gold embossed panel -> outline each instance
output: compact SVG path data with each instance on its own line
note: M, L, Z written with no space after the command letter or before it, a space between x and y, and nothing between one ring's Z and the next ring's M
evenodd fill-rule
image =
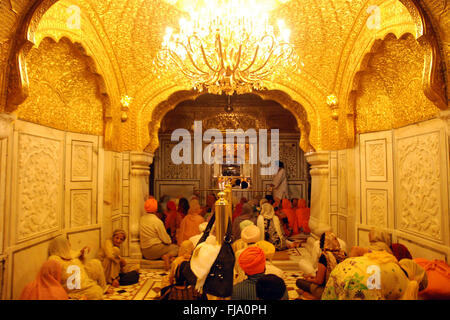
M18 108L18 115L20 119L40 124L62 130L99 135L103 135L103 107L102 102L98 95L98 89L95 77L90 71L85 58L70 41L64 39L57 43L49 39L45 39L38 48L31 51L28 57L28 73L30 81L30 97Z
M411 35L398 39L391 35L382 43L376 53L371 57L368 67L361 78L359 95L356 100L356 125L358 133L384 130L401 127L408 124L433 118L438 114L439 110L425 95L422 88L422 74L424 63L424 51Z

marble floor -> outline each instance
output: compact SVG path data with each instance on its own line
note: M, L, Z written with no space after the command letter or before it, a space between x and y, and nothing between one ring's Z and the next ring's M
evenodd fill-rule
M162 261L149 261L141 260L141 273L139 283L128 286L122 286L118 288L113 288L114 292L113 294L105 295L105 300L157 300L160 294L162 278L168 274L163 268ZM302 274L295 269L297 264L295 261L299 254L298 249L291 249L287 251L290 260L283 260L273 261L273 263L284 271L286 276L285 282L288 290L289 299L294 300L298 298L295 282Z

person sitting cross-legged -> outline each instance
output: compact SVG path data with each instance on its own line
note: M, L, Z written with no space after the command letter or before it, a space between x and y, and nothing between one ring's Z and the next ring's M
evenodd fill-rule
M147 213L141 217L140 224L140 243L143 257L150 260L163 259L165 265L165 269L169 271L171 260L178 255L178 246L172 243L170 236L167 233L163 222L156 216L157 208L157 201L153 198L149 198L145 204L145 209Z

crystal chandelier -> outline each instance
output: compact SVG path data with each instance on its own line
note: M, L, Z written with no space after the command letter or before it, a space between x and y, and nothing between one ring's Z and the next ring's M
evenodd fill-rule
M282 20L278 21L278 27L275 31L273 26L269 24L268 9L253 0L211 0L203 2L203 7L190 10L190 20L182 18L179 23L179 30L176 34L172 28L168 27L162 43L162 48L157 54L155 61L156 70L181 75L183 80L199 92L206 91L213 94L242 94L266 88L267 83L274 80L278 76L284 77L297 70L299 58L293 45L289 42L290 32Z

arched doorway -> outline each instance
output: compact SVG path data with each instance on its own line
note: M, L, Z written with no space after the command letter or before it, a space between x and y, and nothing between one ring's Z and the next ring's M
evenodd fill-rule
M249 158L252 151L258 151L259 144L251 143L248 137L243 144L231 136L233 147L226 140L226 133L240 129L245 132L254 129L256 133L267 130L269 141L274 128L279 130L279 159L284 163L288 176L290 198L306 198L309 204L309 193L310 177L303 151L300 147L300 142L301 133L294 115L274 100L263 100L260 96L253 94L238 95L230 97L208 94L203 94L192 100L185 100L179 103L163 117L158 133L159 148L155 150L153 166L154 171L150 185L151 190L158 199L164 196L175 197L189 197L196 193L203 202L207 194L217 189L220 179L226 176L236 180L246 181L249 186L246 191L240 190L236 192L236 198L245 197L249 199L263 197L268 191L267 186L272 182L272 176L261 174L261 168L266 167L260 160L260 149L256 163L252 164ZM207 130L216 129L223 134L223 163L207 164L203 159L202 163L194 163L195 153L204 152L210 141L201 140L201 150L195 150L194 146L195 142L194 121L201 126L202 134ZM177 128L188 132L192 141L191 164L183 163L175 164L172 158L174 148L180 140L172 141L172 134ZM227 150L228 145L236 161L231 164L226 164ZM270 149L267 155L273 156Z

